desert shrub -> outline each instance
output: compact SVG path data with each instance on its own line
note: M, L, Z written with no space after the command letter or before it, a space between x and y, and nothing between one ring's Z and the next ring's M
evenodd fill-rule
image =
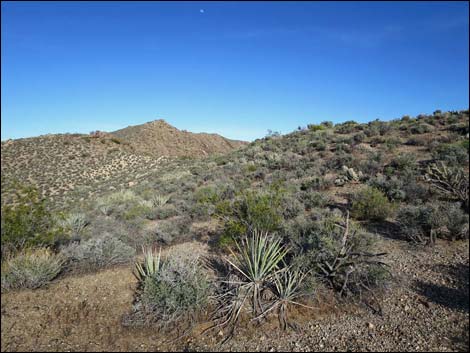
M376 221L382 221L391 215L393 209L392 205L384 194L379 189L368 187L353 195L352 199L351 212L354 217L358 219Z
M165 245L169 245L174 243L180 241L188 240L190 219L187 217L180 217L176 219L166 220L159 222L153 232L155 242L161 244Z
M454 239L468 239L469 235L469 220L468 216L462 209L460 203L444 203L439 209L440 213L442 216L444 224L447 229L443 232L441 232L442 236L447 238Z
M10 252L17 251L24 247L46 245L52 245L63 236L63 230L57 226L53 213L48 210L48 205L46 200L40 198L36 188L28 186L15 186L17 190L14 204L2 205L1 212L1 247L2 256Z
M402 122L409 122L411 119L412 118L408 115L404 115L401 119Z
M313 132L318 131L325 130L327 127L324 125L308 124L307 127L310 131L315 131Z
M461 143L460 143L463 149L465 149L467 152L468 154L470 151L470 140L468 139L461 141Z
M410 132L413 134L421 134L431 132L434 130L434 127L431 125L424 123L415 123L417 124L413 124L410 128Z
M325 151L327 146L325 142L326 141L319 139L321 140L313 141L309 145L317 151Z
M467 122L453 124L449 126L449 130L459 134L460 135L465 135L469 134L470 130L469 129L469 123L467 119Z
M83 233L85 229L90 223L85 214L81 213L71 213L66 216L58 222L63 229L71 232L72 239L79 239Z
M330 121L325 121L321 122L321 125L327 128L332 128L334 127L334 123Z
M79 267L90 270L120 264L129 263L134 257L136 252L135 249L127 245L109 233L106 233L102 235L79 243L75 242L65 247L61 250L61 254L67 259L68 266L72 268Z
M455 143L451 144L441 144L436 147L432 152L433 158L438 159L436 160L442 161L451 165L456 164L466 165L469 161L469 157L468 150L465 146L460 143Z
M327 160L326 163L326 167L329 169L335 170L340 168L344 165L351 165L353 158L351 154L343 151L337 153L334 157Z
M318 236L317 250L313 251L315 268L318 275L337 292L340 296L355 295L362 293L365 290L370 290L382 284L388 277L388 272L386 268L386 264L382 262L381 258L386 253L375 253L370 251L373 243L372 239L365 231L349 223L349 215L347 215L344 223L335 226L340 230L335 229L326 236Z
M132 190L121 190L121 191L110 194L97 200L95 204L95 208L104 215L113 215L115 218L126 221L130 221L142 218L146 218L151 219L155 218L155 204L161 202L167 203L167 197L162 197L163 200L158 200L160 196L158 195L154 195L157 199L146 200L137 195Z
M387 277L383 265L378 259L382 254L376 254L372 252L374 244L373 237L347 218L346 222L340 210L322 210L316 211L310 218L300 216L286 224L282 232L286 240L297 255L293 260L293 266L306 270L313 270L315 275L342 295L355 294L361 291L362 284L366 284L370 288L381 284Z
M383 142L385 147L388 151L392 151L398 147L401 143L401 140L398 138L392 137L388 137L390 138L385 138Z
M173 251L160 260L158 270L149 276L145 276L141 283L140 298L146 312L152 316L154 321L164 326L173 323L183 316L190 314L202 309L207 305L211 291L210 283L207 275L203 269L200 262L200 258L192 253L180 253Z
M259 192L248 190L241 192L237 198L232 201L226 200L218 203L216 210L216 216L223 220L225 224L224 235L226 237L235 239L253 229L271 232L278 230L283 219L282 200L284 192L281 188L272 185L268 190Z
M413 171L417 169L417 163L415 154L411 153L400 153L399 155L394 158L391 162L391 166L397 170L400 171Z
M441 193L454 200L460 201L468 213L469 207L469 178L467 173L460 167L449 167L442 163L429 165L425 175L425 180L429 182L436 189Z
M159 207L154 208L150 210L146 213L146 217L147 219L156 220L161 220L166 219L177 216L179 213L177 208L172 204L166 204L166 205Z
M282 195L281 203L282 215L284 219L288 219L292 218L296 216L300 213L304 212L305 209L303 204L296 198L294 194L286 194L288 193Z
M390 201L403 201L406 197L406 193L403 189L404 185L403 186L403 181L395 176L388 178L381 174L375 177L368 180L367 184L372 187L376 188L384 193Z
M50 283L61 271L64 261L63 257L54 253L49 249L43 248L37 249L25 249L13 256L8 257L2 264L1 271L1 284L2 290L25 288L35 289Z
M415 146L428 146L432 140L432 137L430 137L426 135L422 136L413 136L408 139L405 143L406 145Z
M367 135L363 132L358 132L360 133L355 134L353 137L354 142L359 143L363 142L365 140L366 136Z
M348 121L338 124L335 125L335 130L337 133L344 134L348 134L353 132L357 130L356 129L358 125L355 121Z
M432 244L436 238L457 239L468 238L468 233L469 229L468 222L468 216L463 212L459 203L437 202L433 202L415 206L409 204L401 207L397 215L397 220L402 230L403 235L411 241L424 244Z
M303 203L305 209L309 210L313 208L320 207L325 207L329 202L330 204L331 200L326 194L320 192L314 191L303 191L298 194L299 201Z
M426 243L432 241L430 238L432 236L431 231L434 227L433 212L432 208L428 205L420 205L416 206L410 205L405 205L400 208L397 214L397 221L401 228L402 234L411 241L419 243Z
M117 218L127 221L132 220L139 218L152 218L153 210L149 205L142 204L134 204L122 205L116 209L115 214Z
M323 190L331 186L331 182L330 184L324 177L320 176L311 176L302 181L301 186L300 184L300 189L304 191L314 190L319 191L319 190Z

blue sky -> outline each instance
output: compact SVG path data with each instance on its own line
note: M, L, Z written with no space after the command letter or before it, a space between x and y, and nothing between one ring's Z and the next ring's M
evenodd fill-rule
M287 133L307 124L330 120L337 122L352 120L364 122L379 118L385 120L441 110L467 109L469 105L469 2L137 2L1 2L1 116L2 139L33 136L47 133L109 131L162 118L178 128L196 132L216 132L230 138L249 140L265 136L268 129Z

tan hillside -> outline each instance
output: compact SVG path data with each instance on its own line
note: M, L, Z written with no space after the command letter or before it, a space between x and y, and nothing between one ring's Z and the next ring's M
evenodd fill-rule
M129 143L137 153L143 153L155 156L204 156L220 152L228 152L247 143L245 142L227 139L217 134L199 133L192 133L184 130L182 131L172 126L162 119L140 125L132 126L112 132L111 135L121 139Z
M187 156L192 157L199 157L219 152L227 152L245 143L229 140L215 134L194 134L179 130L160 120L146 124L129 127L112 133L96 132L89 134L50 134L36 137L2 141L1 146L1 160L2 194L6 198L1 202L8 201L8 195L4 191L15 181L38 186L41 193L55 203L61 203L67 194L77 200L85 199L96 194L135 185L169 157Z

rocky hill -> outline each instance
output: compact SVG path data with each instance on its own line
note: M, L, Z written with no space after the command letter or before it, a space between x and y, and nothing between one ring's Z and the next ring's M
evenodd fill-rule
M177 157L200 157L216 153L227 152L244 144L244 142L229 140L215 134L195 134L177 129L162 120L157 121L130 127L110 133L96 131L89 134L50 134L36 137L2 141L1 151L2 202L7 201L11 184L15 181L38 186L41 193L53 203L62 203L66 194L79 201L95 194L124 187L135 184L167 159Z
M228 139L216 134L200 133L193 133L173 127L164 120L160 119L140 125L132 126L112 132L111 135L128 142L134 149L138 153L145 154L158 157L163 156L206 156L215 153L230 151L247 143Z

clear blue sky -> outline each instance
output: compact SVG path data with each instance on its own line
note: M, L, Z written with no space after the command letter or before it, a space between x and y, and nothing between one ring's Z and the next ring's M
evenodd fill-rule
M109 131L162 118L178 128L196 132L216 132L231 138L250 140L266 135L268 129L287 133L307 124L330 120L337 122L353 119L362 122L379 118L384 120L440 110L468 109L469 103L469 2L323 2L97 2L1 2L1 110L2 140L58 132L89 132L97 129Z

